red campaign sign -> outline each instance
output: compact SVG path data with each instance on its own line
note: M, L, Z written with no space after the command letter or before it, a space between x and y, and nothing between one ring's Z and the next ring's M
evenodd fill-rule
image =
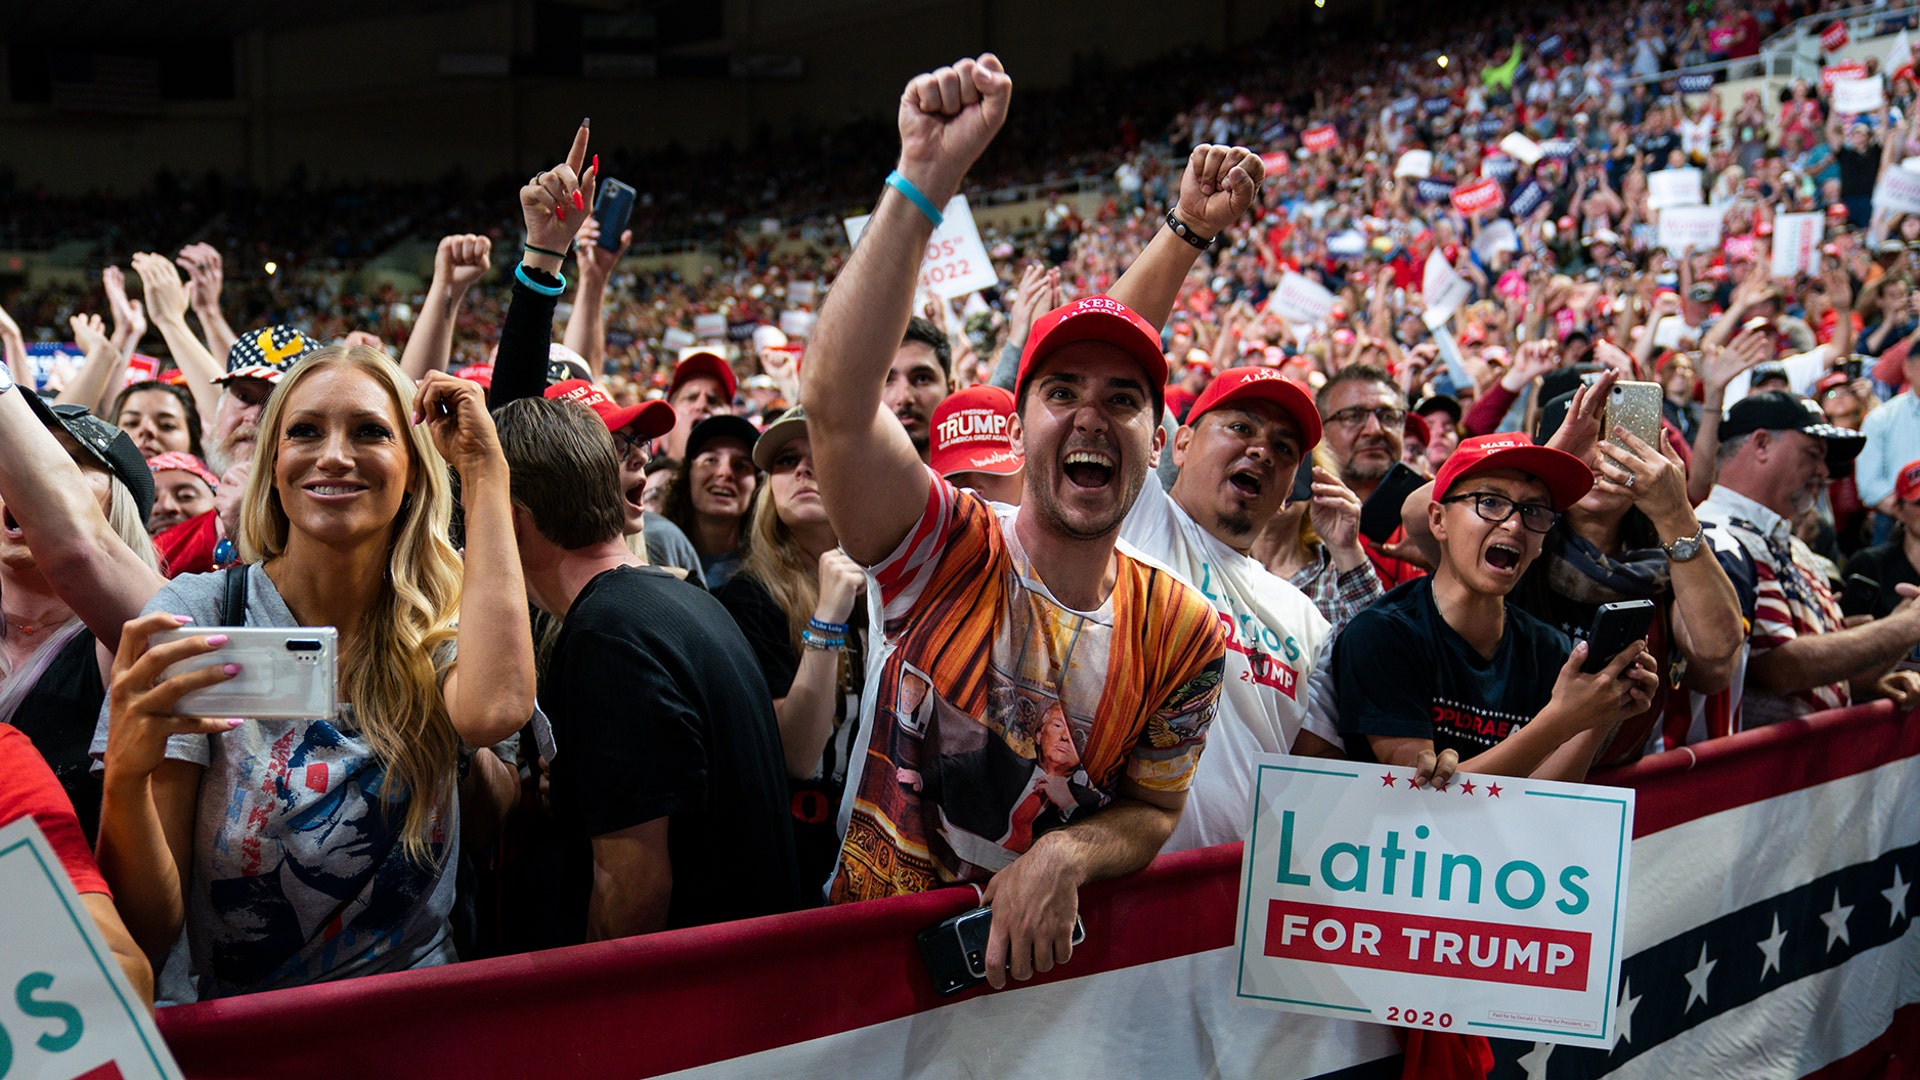
M1824 92L1831 93L1834 81L1841 79L1854 79L1866 77L1866 69L1862 61L1850 60L1843 63L1822 69L1821 78Z
M1500 205L1503 197L1499 183L1491 178L1485 178L1472 184L1456 187L1451 196L1452 204L1457 211L1470 215Z
M1290 167L1290 162L1287 154L1283 152L1273 152L1261 155L1260 159L1266 171L1266 176L1271 177L1284 175Z
M1755 257L1756 251L1755 239L1751 236L1734 236L1726 238L1723 244L1723 250L1728 261L1751 260Z
M1302 132L1302 143L1308 149L1314 152L1323 152L1331 149L1338 145L1339 141L1337 130L1331 124L1323 124Z
M1831 53L1837 51L1847 45L1850 39L1844 21L1837 21L1822 32L1820 40L1824 51Z
M1583 990L1587 986L1592 937L1589 933L1387 911L1292 902L1270 899L1264 954L1285 959L1566 990Z

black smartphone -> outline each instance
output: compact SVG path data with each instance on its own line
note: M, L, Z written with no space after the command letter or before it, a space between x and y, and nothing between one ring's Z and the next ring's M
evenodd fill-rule
M1379 483L1374 492L1364 502L1360 517L1359 532L1377 544L1384 544L1402 524L1402 508L1408 496L1428 482L1428 478L1402 462L1396 462Z
M1313 496L1313 462L1309 459L1301 461L1297 468L1292 488L1288 497L1289 502L1295 503L1310 501Z
M1854 574L1847 578L1840 602L1843 613L1849 616L1858 615L1871 615L1880 592L1879 582L1864 575Z
M1860 379L1864 371L1864 358L1856 353L1846 361L1844 368L1847 378L1851 381Z
M597 245L607 250L619 250L621 233L627 228L635 201L635 189L618 180L609 178L602 181L593 212L599 227Z
M959 914L921 931L917 936L917 942L936 991L944 997L956 994L987 981L985 954L991 921L991 907L979 907ZM1085 939L1084 925L1077 915L1070 938L1071 945L1079 946Z
M1655 611L1655 604L1649 600L1633 600L1604 604L1597 611L1588 636L1589 653L1582 670L1587 673L1598 673L1613 661L1624 648L1647 637Z

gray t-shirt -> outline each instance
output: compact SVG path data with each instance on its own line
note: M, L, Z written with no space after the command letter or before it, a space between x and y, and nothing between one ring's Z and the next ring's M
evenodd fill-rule
M383 807L381 797L388 771L353 725L350 707L343 703L332 721L249 720L232 731L214 736L177 736L169 740L167 758L203 765L184 927L201 1000L451 962L455 959L447 923L455 892L454 854L459 849L457 798L430 825L434 865L422 865L406 857L398 834L408 806L405 796ZM167 583L144 609L191 616L202 627L222 625L223 573L184 575ZM246 624L257 627L296 626L296 622L267 575L257 565L249 569ZM92 748L97 758L105 751L109 715L103 706Z
M650 565L665 568L678 568L687 571L686 581L703 588L707 587L698 553L685 533L668 518L647 510L643 516L643 535L646 547L646 556Z

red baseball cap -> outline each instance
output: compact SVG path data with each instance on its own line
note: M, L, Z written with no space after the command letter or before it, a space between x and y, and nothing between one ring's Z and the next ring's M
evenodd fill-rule
M1432 437L1430 425L1422 415L1410 410L1406 415L1403 427L1406 435L1415 439L1420 445L1424 446L1431 442Z
M618 432L632 427L642 439L651 439L665 434L675 426L677 415L671 406L660 400L647 400L627 408L620 408L603 390L584 380L574 379L561 382L547 388L544 395L547 399L570 401L591 409L603 422L610 432Z
M1016 395L1043 360L1061 347L1086 341L1099 341L1115 346L1129 355L1145 371L1147 388L1158 405L1168 378L1168 366L1156 329L1124 303L1102 294L1080 299L1051 311L1035 323L1019 364L1016 382Z
M1920 501L1920 460L1916 460L1902 467L1897 475L1896 484L1896 496L1902 502Z
M737 394L737 379L729 363L722 357L710 351L701 351L689 355L679 361L675 368L666 394L670 399L686 380L698 377L712 378L720 382L729 401Z
M1025 460L1012 449L1009 425L1015 410L1015 398L1004 389L988 385L977 385L955 392L942 401L933 413L930 424L930 466L942 477L964 472L981 472L1004 476L1019 472Z
M472 363L454 373L457 377L474 382L490 390L494 369L493 363Z
M1299 385L1276 369L1265 367L1242 367L1229 370L1215 379L1194 403L1187 414L1186 423L1192 427L1207 411L1243 400L1262 400L1274 404L1293 421L1302 439L1301 451L1303 456L1320 442L1323 424L1312 397Z
M208 485L209 489L217 493L219 486L218 478L198 457L186 452L173 452L169 451L156 455L148 460L147 464L156 477L160 473L168 471L182 471L187 472L199 478Z
M1432 499L1437 502L1445 498L1455 483L1472 475L1496 470L1511 469L1531 475L1547 487L1553 510L1563 511L1586 495L1593 485L1593 473L1580 459L1560 450L1534 444L1530 437L1519 433L1499 433L1463 439L1442 467L1434 483Z

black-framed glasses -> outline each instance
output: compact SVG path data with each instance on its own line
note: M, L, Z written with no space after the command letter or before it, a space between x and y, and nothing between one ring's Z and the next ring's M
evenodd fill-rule
M636 448L640 451L642 465L651 457L647 447L647 440L635 438L622 431L611 432L612 441L620 461L626 461Z
M1475 492L1447 497L1441 501L1447 504L1472 499L1476 514L1483 520L1496 524L1503 523L1517 511L1520 515L1522 526L1528 531L1541 534L1551 531L1561 515L1546 505L1535 503L1518 503L1503 496L1487 492Z
M1368 416L1376 418L1383 429L1394 430L1404 425L1407 409L1390 406L1383 406L1371 408L1363 406L1354 406L1334 412L1326 418L1325 423L1345 427L1359 427L1364 425Z

